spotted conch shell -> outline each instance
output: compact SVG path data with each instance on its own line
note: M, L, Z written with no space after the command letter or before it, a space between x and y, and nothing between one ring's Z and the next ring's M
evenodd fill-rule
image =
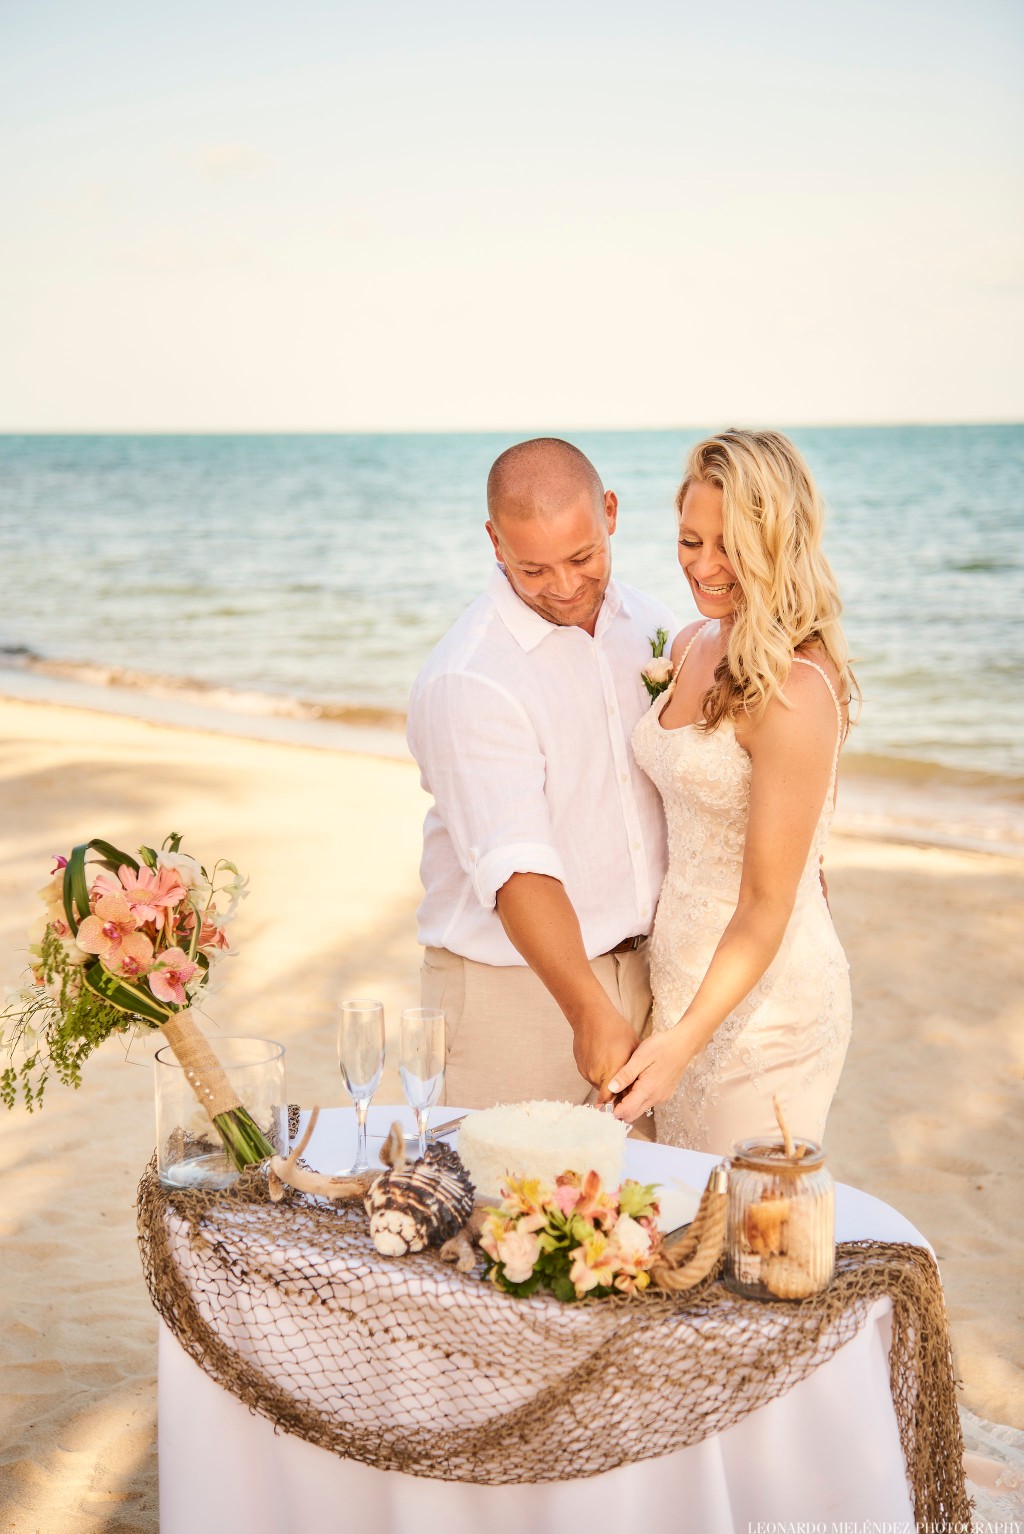
M376 1248L382 1255L401 1256L444 1243L464 1227L473 1209L475 1189L458 1155L447 1146L435 1143L429 1146L424 1157L410 1167L400 1161L374 1179L365 1198L365 1207L370 1219L370 1233Z

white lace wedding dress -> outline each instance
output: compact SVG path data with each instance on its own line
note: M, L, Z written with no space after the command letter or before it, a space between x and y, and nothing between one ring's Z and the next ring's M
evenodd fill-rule
M777 1131L771 1096L778 1094L793 1133L820 1140L845 1057L852 1015L848 968L820 886L819 863L831 820L842 723L840 704L826 672L814 662L796 658L820 673L835 702L839 731L831 780L780 950L767 971L744 1001L723 1021L703 1051L691 1062L672 1098L654 1109L658 1141L725 1155L735 1140ZM670 685L638 724L631 739L636 760L656 784L663 798L669 837L669 865L659 902L650 948L655 1032L675 1024L692 1001L737 902L748 817L751 763L727 721L711 732L691 725L665 729L660 718L673 689Z

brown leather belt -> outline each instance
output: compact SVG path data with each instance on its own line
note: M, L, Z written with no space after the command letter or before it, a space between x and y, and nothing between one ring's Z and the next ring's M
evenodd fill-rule
M647 941L647 935L643 934L624 939L614 947L606 952L610 955L614 955L637 950Z

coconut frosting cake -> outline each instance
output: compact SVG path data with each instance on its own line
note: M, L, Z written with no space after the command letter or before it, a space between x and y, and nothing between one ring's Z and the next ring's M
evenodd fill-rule
M617 1188L622 1180L628 1125L590 1106L546 1101L535 1101L511 1105L502 1105L467 1115L459 1128L458 1153L476 1188L478 1200L496 1202L501 1198L501 1184L508 1175L538 1177L553 1183L559 1174L571 1170L583 1175L594 1169L606 1187Z

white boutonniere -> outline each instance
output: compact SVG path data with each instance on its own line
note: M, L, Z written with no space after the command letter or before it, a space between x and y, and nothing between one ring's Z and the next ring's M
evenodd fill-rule
M652 661L641 673L641 678L651 698L656 699L668 686L673 676L673 668L670 656L664 655L664 649L669 637L667 631L658 628L655 636L649 640L652 652Z

